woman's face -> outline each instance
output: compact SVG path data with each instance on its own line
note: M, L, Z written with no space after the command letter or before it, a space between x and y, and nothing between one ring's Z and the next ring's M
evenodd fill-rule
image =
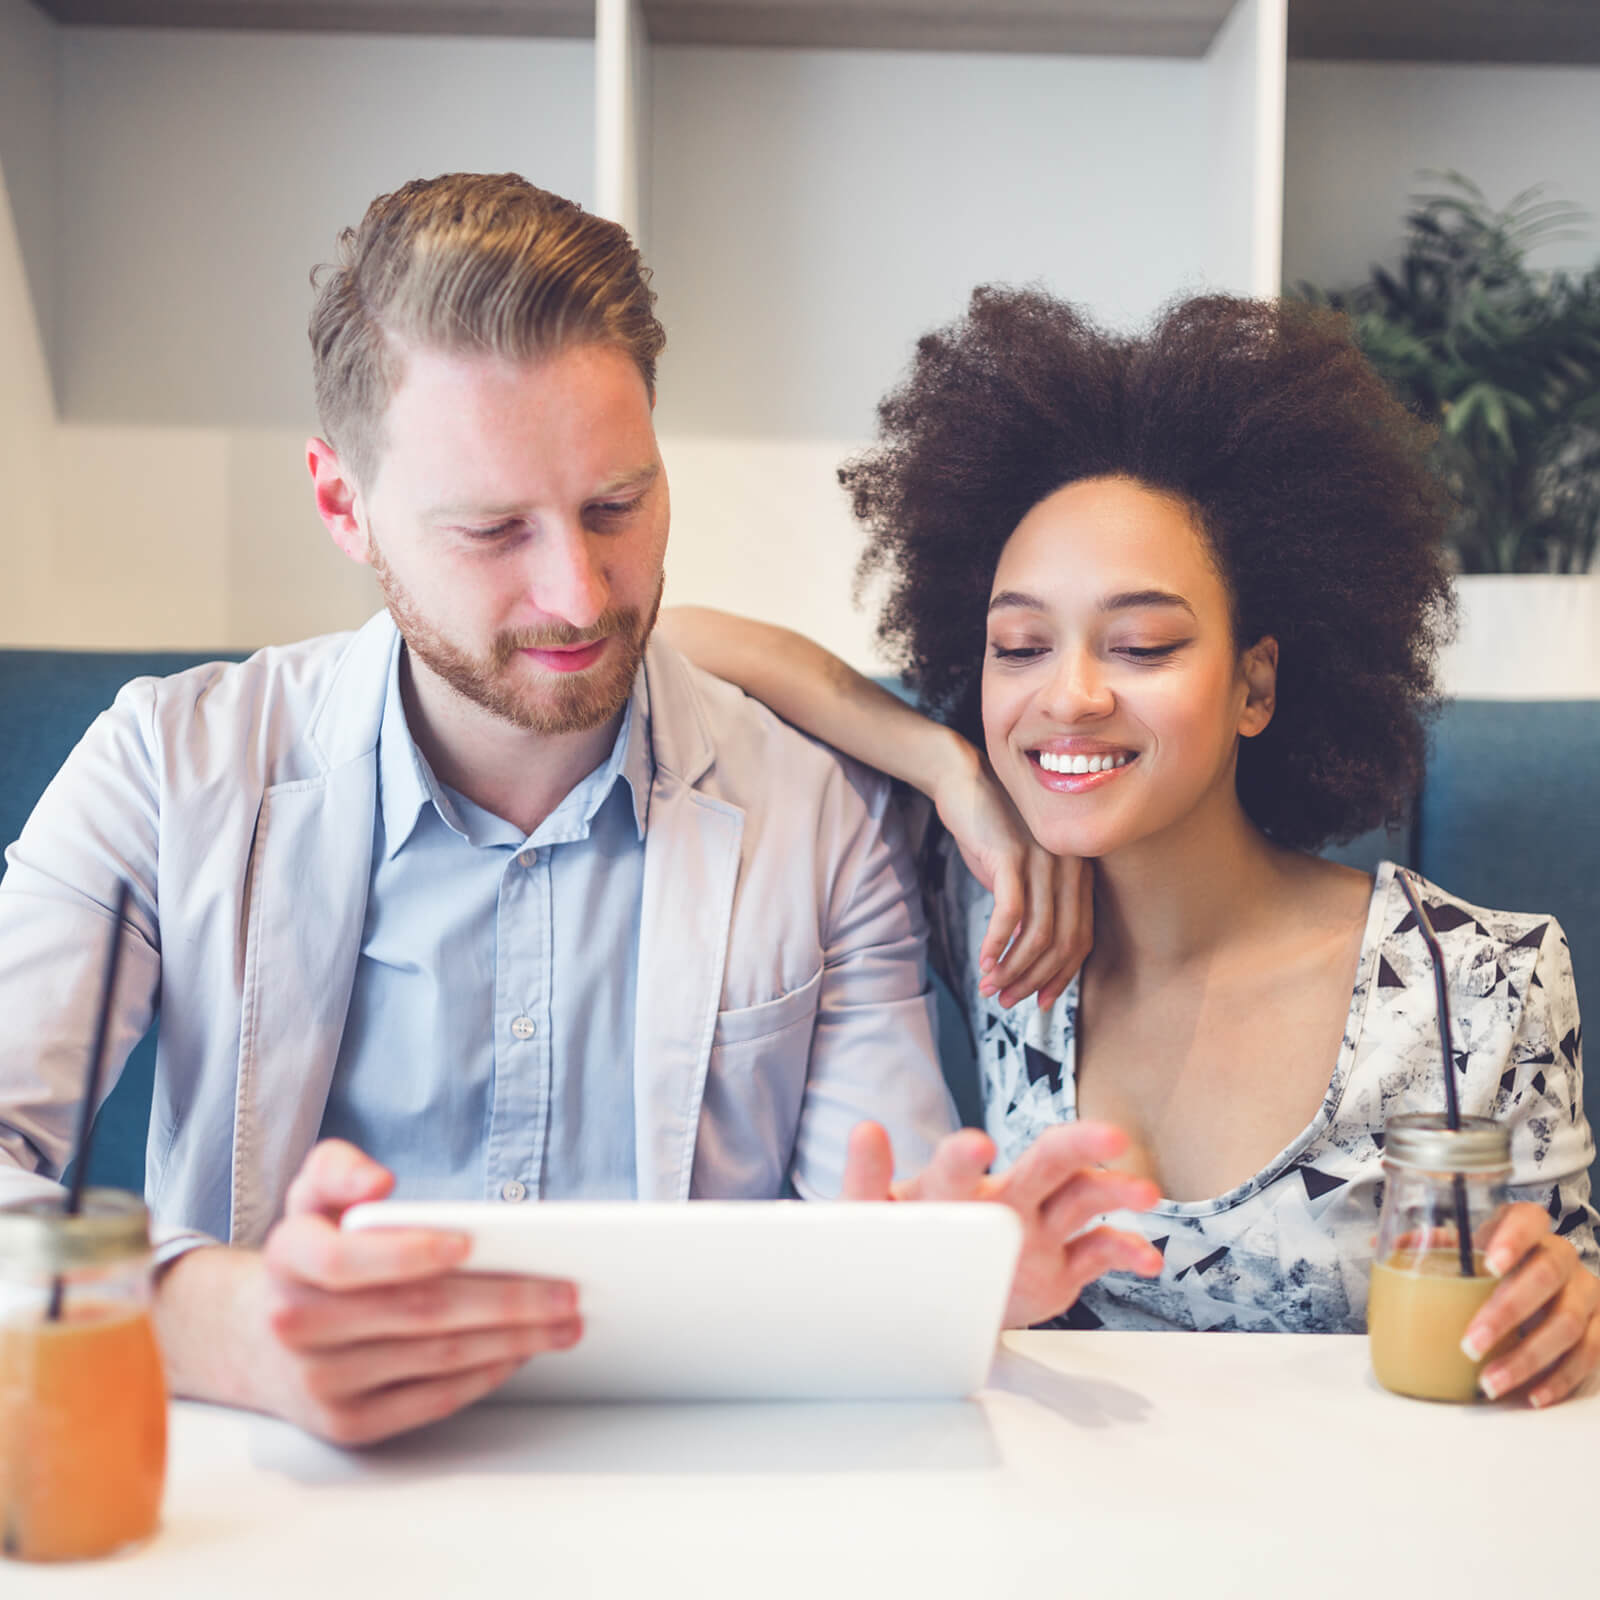
M1228 596L1203 537L1182 502L1122 477L1076 481L1035 505L1017 526L999 560L991 592L982 683L983 715L989 759L1034 835L1052 853L1099 858L1163 832L1207 806L1238 806L1233 781L1237 738L1258 733L1270 720L1277 646L1265 639L1241 655L1232 636Z

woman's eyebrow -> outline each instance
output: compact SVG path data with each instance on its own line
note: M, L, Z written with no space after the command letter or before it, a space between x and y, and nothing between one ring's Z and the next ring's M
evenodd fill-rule
M1184 597L1174 592L1151 588L1140 590L1123 592L1102 597L1097 603L1097 609L1102 612L1112 612L1126 609L1150 607L1169 607L1180 608L1195 616L1194 608Z
M1035 596L1018 591L1008 590L998 592L991 598L987 613L992 614L998 610L1011 609L1021 609L1041 611L1048 609L1046 602Z
M1104 613L1143 607L1167 607L1180 608L1195 616L1194 608L1184 597L1174 592L1151 588L1112 594L1101 598L1096 604L1096 609ZM1050 609L1043 599L1021 591L1007 590L995 593L989 604L988 613L1009 609L1044 611Z

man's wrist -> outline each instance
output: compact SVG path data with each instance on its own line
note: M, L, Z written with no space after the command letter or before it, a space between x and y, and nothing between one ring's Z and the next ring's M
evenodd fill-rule
M213 1243L198 1245L156 1266L152 1287L152 1313L171 1391L178 1396L255 1409L265 1409L258 1390L261 1375L250 1330L264 1326L263 1272L259 1253Z

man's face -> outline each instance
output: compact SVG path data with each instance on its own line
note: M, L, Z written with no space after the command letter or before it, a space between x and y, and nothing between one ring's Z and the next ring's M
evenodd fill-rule
M615 347L589 344L526 363L491 356L412 348L384 419L385 449L369 487L357 493L355 511L386 602L419 668L492 715L539 734L564 734L599 727L618 713L627 699L660 600L669 516L668 495L645 382L629 355Z

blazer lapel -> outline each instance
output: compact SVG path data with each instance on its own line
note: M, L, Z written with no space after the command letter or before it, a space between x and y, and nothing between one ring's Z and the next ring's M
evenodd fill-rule
M317 1138L344 1029L361 943L369 881L376 786L374 757L342 766L322 781L288 784L268 791L262 802L251 873L234 1138L231 1243L257 1245L281 1213L289 1184Z
M687 663L657 639L651 641L645 657L654 772L647 827L636 988L634 1083L637 1194L640 1200L686 1200L689 1195L701 1103L720 1001L734 897L739 875L744 817L740 809L694 788L713 762L714 750Z
M310 718L307 742L320 773L269 787L261 802L250 865L235 1114L230 1239L235 1244L257 1245L281 1214L290 1182L318 1136L342 1037L360 951L370 874L377 782L376 746L386 685L398 637L387 615L379 614L359 632L326 697Z
M688 1199L702 1095L719 1006L743 829L739 809L697 793L679 780L659 775L652 794L646 846L636 993L634 1080L637 1194L640 1200Z

